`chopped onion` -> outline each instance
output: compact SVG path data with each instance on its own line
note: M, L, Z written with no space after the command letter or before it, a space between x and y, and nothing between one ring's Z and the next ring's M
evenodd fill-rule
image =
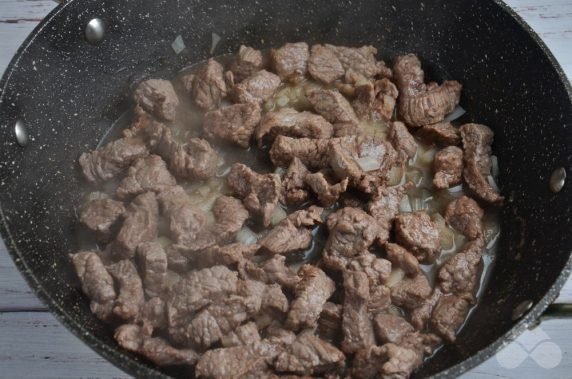
M409 200L411 208L411 209L413 212L424 209L423 201L421 198L417 197L410 197Z
M427 150L422 149L418 150L417 161L415 162L423 165L425 166L430 165L431 165L438 150L436 148L432 148Z
M445 251L448 251L454 248L454 232L447 226L444 218L438 213L433 213L432 218L438 229L440 241L441 249Z
M289 103L290 99L285 95L280 95L280 96L276 98L275 102L277 106L282 107L286 107Z
M171 46L176 55L179 55L186 47L183 39L181 35L178 35L175 39L171 44Z
M401 184L403 177L403 172L402 167L399 166L395 166L391 168L389 175L389 180L387 184L389 186L395 186Z
M274 173L282 177L285 174L287 170L285 168L281 167L276 167L276 170L275 168Z
M496 192L500 192L500 190L493 176L489 175L488 177L487 175L487 180L490 185Z
M271 216L271 222L274 227L287 217L287 215L284 209L279 206L276 206Z
M498 159L496 155L492 155L491 157L492 165L492 175L494 178L498 178L499 172Z
M207 225L214 225L216 221L215 218L214 213L211 211L209 211L206 213Z
M444 122L450 122L455 120L459 118L465 114L467 112L459 105L457 105L453 111L445 117Z
M211 190L210 186L206 185L205 185L197 188L196 191L199 195L203 196L207 196L211 191Z
M365 157L357 158L356 161L362 170L367 172L370 171L374 171L379 169L381 165L379 161L376 157L372 156L363 156Z
M219 177L225 177L230 173L231 167L232 166L221 166L217 171L216 176Z
M392 304L391 304L388 309L388 313L393 314L391 315L397 316L404 317L404 313L402 309Z
M408 212L412 212L412 210L409 199L408 195L404 195L402 199L399 206L399 212L404 213Z
M168 238L164 236L161 236L157 238L156 242L160 244L161 246L165 248L173 243L172 242L169 238Z
M109 198L109 195L103 192L96 191L94 192L90 192L87 197L87 200L90 201L96 200Z
M461 184L458 185L453 187L448 188L447 191L451 193L457 193L463 191L463 185Z
M252 245L256 243L258 239L258 237L251 229L246 226L242 226L244 227L237 233L236 240L246 245Z
M423 181L423 177L424 177L422 170L416 167L410 167L406 172L405 176L407 181L412 183L416 187L420 185Z
M397 268L392 270L390 275L386 283L386 286L391 288L398 284L404 277L405 273L402 269L398 268Z
M486 248L491 249L494 245L498 239L500 235L500 227L499 223L495 220L487 219L484 223L484 236L487 243Z

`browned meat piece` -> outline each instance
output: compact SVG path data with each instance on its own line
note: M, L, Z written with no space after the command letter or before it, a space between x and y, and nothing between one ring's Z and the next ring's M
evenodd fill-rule
M401 156L403 161L405 161L409 158L413 158L417 150L417 144L413 136L409 132L406 126L402 122L396 121L391 124L389 130L388 137L392 144L394 148Z
M296 285L295 292L296 297L292 303L290 311L285 325L290 329L297 330L304 328L311 328L315 326L325 303L335 291L335 284L322 270L314 266L306 264L300 268L298 274L302 280Z
M359 120L350 103L336 90L320 89L313 88L306 91L306 97L312 105L317 113L321 114L325 119L334 124L334 135L337 137L348 135L355 134Z
M280 77L272 73L265 70L261 70L245 79L234 86L231 94L234 101L240 103L256 102L256 103L261 104L270 98L275 91L280 86L281 82Z
M399 93L395 85L389 79L385 78L374 83L367 81L358 81L355 85L355 100L351 103L359 119L383 120L388 121L393 118L394 111Z
M322 216L324 209L314 205L308 206L308 208L293 212L287 218L297 227L303 227L301 226L309 227L313 227L322 223Z
M452 295L447 295L441 296L434 308L431 317L431 326L433 330L447 341L451 343L455 341L457 331L464 321L467 314L472 303L472 297L466 294L459 296L450 294Z
M378 76L382 78L393 79L393 70L389 67L386 64L383 60L381 60L377 62Z
M408 125L415 127L436 123L442 121L448 113L452 112L455 106L459 103L462 86L456 81L446 81L439 86L435 84L424 85L424 73L421 67L421 63L417 57L413 54L397 57L394 67L394 72L398 88L401 95L399 101L399 110L400 114Z
M215 201L212 209L215 219L215 224L211 227L212 233L215 237L218 243L226 243L234 240L246 221L249 217L249 213L240 200L230 196L220 196Z
M402 317L389 314L378 314L374 319L373 323L377 338L380 343L384 344L389 342L399 344L405 335L414 332L413 326Z
M421 330L425 329L427 322L430 318L434 307L437 302L441 297L442 293L439 287L435 287L430 297L419 307L412 310L410 314L410 319L411 323L417 330Z
M250 140L253 133L261 118L261 110L259 104L250 102L252 103L236 104L220 108L207 112L204 117L203 128L208 139L214 141L233 143L245 148L249 146Z
M343 309L342 305L330 302L326 302L320 315L318 322L318 331L320 336L328 340L332 340L339 334L342 329L342 317Z
M261 51L241 44L237 55L230 67L235 81L237 83L254 74L263 68L263 57Z
M228 184L231 189L238 197L242 198L245 206L254 216L258 217L264 226L268 226L271 220L271 216L278 202L281 189L281 182L280 177L276 174L259 174L243 164L239 163L235 163L232 167L226 179Z
M308 62L308 70L311 76L316 80L326 84L330 84L343 76L345 71L344 68L334 52L330 48L320 45L312 45L311 52Z
M224 77L223 66L211 57L206 64L198 70L196 74L187 75L182 78L183 83L185 87L191 94L193 100L202 110L211 110L219 107L222 99L226 97L228 92Z
M107 242L111 239L114 228L125 211L125 208L122 202L117 201L107 198L103 199L96 199L91 201L81 210L80 217L80 222L90 230L96 233L97 239L103 242Z
M156 242L145 242L137 246L137 261L141 271L145 290L145 292L149 297L160 296L164 289L165 281L167 274L167 264L168 266L167 256L162 246Z
M357 48L340 46L336 46L327 44L324 46L332 50L346 71L350 69L368 78L372 77L378 73L379 69L374 55L377 53L377 49L372 46L364 46Z
M134 256L135 250L140 243L151 241L157 237L159 217L159 211L156 197L153 192L146 192L136 197L129 205L126 210L124 217L125 219L114 243L114 252L122 257L129 258Z
M420 273L414 277L405 277L391 288L391 299L394 304L409 310L417 308L423 304L425 300L431 295L432 290L427 278L424 273Z
M176 113L176 109L179 105L179 100L170 81L158 79L151 79L140 83L134 91L134 98L136 105L157 118L165 120L174 120Z
M297 158L295 156L282 179L283 188L282 186L282 198L284 203L288 205L297 205L301 204L307 200L309 195L305 187L305 177L309 172L305 165Z
M485 212L479 206L476 201L466 196L464 196L450 202L447 206L445 213L445 219L448 224L471 240L481 237L483 234L482 220Z
M461 141L459 130L450 123L448 122L441 122L435 124L425 125L419 129L417 135L426 140L441 146L460 145Z
M144 295L143 286L135 265L129 260L122 260L108 267L110 273L118 283L119 291L113 311L114 314L125 320L135 319L138 315L144 303Z
M149 153L144 140L140 137L135 136L131 137L121 138L113 141L100 148L82 154L79 159L80 166L85 179L92 184L98 184L116 178L126 170L133 162L139 158L147 156Z
M375 219L380 229L380 232L378 236L380 243L387 241L396 215L397 215L402 198L411 187L411 183L392 187L379 187L376 192L372 200L367 204L366 209L369 214Z
M381 355L386 362L382 365L381 378L406 378L410 377L411 373L423 363L423 353L420 348L414 345L399 345L391 343L387 343L381 347Z
M199 138L192 138L183 144L176 144L176 149L172 150L168 155L169 167L173 174L178 177L185 179L206 179L215 176L218 161L218 157L216 152L207 141Z
M187 254L187 252L182 245L177 245L173 244L165 248L167 256L169 270L175 271L181 273L185 273L189 270L188 263L189 263L188 258L183 254Z
M368 305L370 298L370 288L368 276L366 273L358 271L344 271L344 299L342 328L344 336L341 346L343 351L347 353L353 353L359 350L375 344L375 341L372 324L369 318Z
M433 180L433 185L439 189L445 189L460 184L462 181L463 165L463 151L459 148L455 146L449 146L436 153L433 163L433 170L435 174Z
M352 363L351 374L351 378L360 379L372 379L379 378L381 373L383 372L383 366L386 362L386 356L382 353L385 352L381 346L370 346L366 348L358 351L354 356Z
M84 251L70 256L73 263L83 291L91 301L90 309L101 319L107 319L111 313L116 295L113 279L102 262L96 251Z
M121 181L117 189L116 193L119 198L125 199L148 191L159 192L171 186L176 185L176 180L168 170L165 162L158 155L151 155L139 159L131 166L127 172L127 176Z
M368 249L379 234L379 228L375 220L361 209L346 207L330 215L327 220L327 226L330 233L322 254L322 258L326 266L333 269L341 270L345 268L349 260Z
M329 163L329 149L330 139L293 138L285 136L278 136L275 140L270 151L270 158L275 166L288 167L294 158L298 158L305 165L311 169L318 169L328 167Z
M299 112L291 108L281 108L280 110L267 113L262 119L255 135L260 147L267 143L270 144L280 135L297 138L330 138L333 134L333 127L324 117L306 111Z
M417 211L412 213L405 213L397 215L395 219L396 239L398 243L414 254L420 263L433 263L440 253L441 248L438 228L425 211Z
M120 346L125 349L142 355L158 366L181 365L194 365L197 361L199 356L196 352L190 349L178 349L173 347L166 341L160 338L155 338L145 335L144 331L139 326L132 324L124 324L117 328L115 332L114 337Z
M162 215L166 217L170 237L174 240L176 244L190 247L198 240L200 234L207 222L207 217L205 213L191 204L188 196L182 187L176 186L168 189L160 193L158 197ZM204 246L195 246L199 249Z
M300 280L300 277L289 268L285 263L285 257L282 255L276 255L262 263L258 268L253 262L245 261L238 267L242 277L257 280L268 284L277 283L285 288L294 289Z
M315 173L310 173L305 176L304 181L308 186L316 195L321 205L325 207L329 207L335 204L341 193L345 192L349 181L347 177L343 179L339 182L334 184L332 182L333 178L322 171Z
M500 204L504 199L489 183L487 178L491 173L492 162L491 157L492 150L491 145L493 140L494 134L491 129L484 125L478 124L466 124L460 127L460 131L463 143L465 169L464 167L463 176L470 189L481 199L487 202L495 204Z
M444 293L453 293L459 295L465 293L472 294L478 285L480 277L479 275L481 267L481 259L484 248L484 241L481 237L474 240L467 242L461 251L446 261L439 271L438 278L441 288Z
M239 264L242 260L251 258L255 255L259 248L259 245L245 245L241 243L234 243L222 246L214 245L200 251L196 251L185 254L188 259L189 266L195 269L200 269L219 265L230 266Z
M420 269L418 260L415 256L399 245L394 243L385 243L384 247L387 255L387 259L392 262L392 267L396 267L400 268L409 276L413 277L420 273Z
M307 66L309 57L309 48L307 43L303 42L299 42L297 43L287 43L278 49L271 49L270 54L270 58L273 69L284 82L291 79L304 77L307 70Z
M305 375L317 374L336 369L342 369L345 365L345 357L343 353L334 346L309 332L302 332L296 339L285 351L279 354L274 364L276 371L281 372L287 372Z
M376 314L384 310L389 306L391 301L389 288L383 285L387 280L391 272L391 263L384 259L379 258L375 255L366 251L353 258L347 265L347 269L366 273L369 283L369 300L367 305L368 309L371 314Z
M254 322L249 322L238 327L232 332L226 335L221 338L221 342L223 347L245 346L260 342L261 338L257 326Z
M151 334L153 330L157 329L161 329L163 330L167 328L166 304L164 300L159 297L153 297L145 302L141 310L139 318L145 329L150 331L149 334Z

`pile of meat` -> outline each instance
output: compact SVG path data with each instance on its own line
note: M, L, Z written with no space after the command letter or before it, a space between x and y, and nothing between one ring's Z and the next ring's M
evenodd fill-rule
M160 365L192 365L198 378L295 377L407 378L441 343L452 343L476 296L485 244L482 206L466 195L449 202L443 216L449 226L466 237L463 249L436 269L436 278L429 278L419 264L432 265L441 254L439 228L426 211L399 212L399 204L412 184L387 185L390 172L415 156L419 138L441 147L433 162L435 189L444 189L464 183L481 205L502 203L502 196L490 185L492 131L485 125L465 124L459 128L443 121L459 102L462 85L455 81L426 83L419 59L413 54L397 57L392 68L375 58L376 49L368 45L358 48L327 45L309 46L301 41L271 50L267 59L257 50L243 45L228 68L211 58L196 71L176 79L203 114L202 138L177 139L171 125L183 106L172 82L155 78L140 83L134 93L135 118L120 138L78 158L83 175L94 188L114 189L83 205L79 221L96 235L99 248L70 255L82 286L97 317L114 325L117 344ZM219 171L220 153L229 145L266 152L273 165L265 173L236 161L225 174L225 188L208 211L192 202L183 185L213 178ZM301 86L309 111L286 107L264 111L276 92L288 86ZM299 257L313 246L318 227L328 235L319 256L308 262ZM364 120L389 124L387 139L373 136L361 127ZM246 225L259 232L252 241L240 237ZM275 222L276 211L286 208L287 216ZM298 262L299 269L290 268L289 262Z

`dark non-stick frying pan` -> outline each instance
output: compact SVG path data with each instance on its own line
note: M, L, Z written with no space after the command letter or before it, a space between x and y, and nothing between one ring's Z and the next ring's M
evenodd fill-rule
M92 315L67 260L67 254L78 249L75 235L76 213L81 186L76 164L79 153L95 147L118 116L126 109L130 83L144 76L171 77L182 67L210 56L236 51L241 43L261 48L299 40L351 45L374 44L384 56L413 51L451 77L464 83L462 104L477 121L491 126L496 134L494 148L500 163L500 186L508 201L502 212L502 233L499 250L485 290L456 343L439 350L416 374L417 378L437 374L455 376L485 360L534 322L557 296L572 267L572 186L569 182L558 192L558 177L572 168L572 90L556 61L535 34L511 11L499 1L434 0L421 3L415 0L311 1L278 1L238 2L226 0L72 0L56 8L22 45L0 83L0 231L14 261L41 298L70 330L103 356L137 377L182 373L158 370L145 360L120 350L112 338L112 331ZM85 36L86 25L95 17L102 19L106 31L100 43L90 45ZM180 34L187 48L177 56L170 44ZM222 38L213 52L213 36Z

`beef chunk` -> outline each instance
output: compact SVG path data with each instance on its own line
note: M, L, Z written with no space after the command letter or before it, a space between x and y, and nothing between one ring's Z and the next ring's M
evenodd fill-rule
M305 182L312 191L316 194L321 205L325 207L329 207L335 204L341 193L346 191L348 183L348 178L343 178L340 182L333 184L332 181L331 175L327 175L323 171L321 172L307 174L304 179Z
M409 132L406 126L402 122L396 121L391 124L388 135L390 141L395 149L400 155L403 161L414 157L417 150L417 144L413 136Z
M351 374L351 378L362 379L372 379L379 378L381 373L383 372L383 366L386 362L386 358L383 354L384 351L382 347L378 346L371 346L358 351L354 356L352 363Z
M237 55L230 67L234 78L237 83L254 74L263 68L263 57L261 51L241 44Z
M196 74L187 75L182 78L183 83L185 87L191 94L193 100L202 110L211 110L219 107L222 99L226 97L228 92L224 77L223 66L211 57L206 64L198 70Z
M436 153L433 163L433 170L435 174L433 180L433 185L439 189L445 189L460 184L462 180L463 166L463 151L459 148L455 146L449 146Z
M311 52L308 62L308 70L310 75L316 80L326 84L330 84L343 76L345 71L341 63L335 54L330 48L320 45L312 45Z
M281 108L280 110L267 113L262 119L259 126L256 131L256 139L260 147L267 143L272 143L278 135L283 135L296 138L330 138L333 134L333 127L324 117L306 111L299 112L291 108Z
M411 323L417 330L421 330L425 329L427 322L430 318L434 307L437 302L441 297L442 293L439 287L435 287L430 297L423 302L421 306L412 310L410 314L410 319Z
M382 344L390 342L392 343L399 344L405 335L414 332L414 327L402 317L389 314L378 314L374 319L373 323L378 341Z
M138 315L144 303L144 296L143 285L135 266L130 260L122 260L108 267L110 274L114 277L118 284L119 289L119 293L113 309L113 313L122 319L127 320L135 319Z
M125 219L116 239L114 244L115 250L113 251L122 257L134 257L135 250L140 243L151 241L157 237L158 229L159 210L156 197L153 192L146 192L136 197L127 208L125 214Z
M246 221L249 217L249 213L240 200L230 196L220 196L215 200L212 211L215 218L215 223L211 228L214 235L218 243L225 243L234 240Z
M312 205L305 209L300 210L292 213L286 217L297 227L313 227L322 223L322 216L324 209L318 206Z
M285 257L282 255L276 255L262 263L259 268L252 262L245 260L239 268L242 277L257 280L268 284L277 283L285 288L294 289L299 282L301 278L292 271L285 263Z
M259 245L245 245L241 243L235 243L222 246L215 245L208 247L204 250L191 252L186 254L190 267L197 269L211 267L219 265L230 266L239 264L242 260L251 258L255 255L259 248Z
M397 267L401 269L409 276L413 277L420 273L420 269L418 260L415 256L399 245L394 243L385 243L384 247L387 255L387 259L392 262L392 267Z
M264 226L268 226L271 220L271 216L278 202L281 188L281 182L280 177L276 174L259 174L249 168L243 164L239 163L235 163L226 179L229 186L236 195L243 199L245 207L254 215L260 219Z
M355 100L351 103L359 119L383 120L388 121L392 119L397 99L399 93L395 85L388 79L384 78L374 83L370 81L358 81L355 85Z
M156 242L148 242L140 244L137 248L138 263L142 273L145 292L149 297L160 296L164 289L167 272L167 264L168 266L167 256L162 246Z
M91 201L81 210L80 217L80 222L90 230L96 233L96 237L103 242L108 242L112 236L112 231L120 218L125 213L125 208L122 202L117 201L107 198L103 199L96 199Z
M503 197L487 182L487 176L491 175L492 162L491 157L492 150L491 145L493 140L494 134L491 129L484 125L478 124L464 124L460 129L464 151L464 159L465 167L463 171L463 176L470 189L481 199L487 202L495 204L502 203Z
M369 214L375 219L380 230L378 237L379 241L382 243L389 239L389 234L392 228L393 222L399 210L399 206L404 195L411 187L410 183L392 187L379 187L376 192L372 200L367 204L366 209Z
M445 219L448 224L471 240L475 239L483 235L483 230L482 221L484 214L484 212L474 200L466 196L464 196L450 202L447 206L445 213Z
M140 319L143 326L146 330L150 330L150 335L154 329L167 329L166 302L159 297L153 297L143 304L140 314Z
M362 272L366 274L369 282L369 300L367 306L369 313L376 314L384 310L389 306L391 301L389 288L383 285L387 280L391 272L391 263L384 259L379 258L375 255L367 251L364 251L347 263L347 269Z
M179 104L178 98L170 81L158 79L151 79L140 83L134 92L134 98L136 105L157 118L165 120L174 120L176 113L176 109Z
M176 185L176 180L168 170L165 162L158 155L151 155L139 159L131 166L127 172L127 176L120 182L116 192L117 196L124 199L141 194L148 191L159 192L171 186Z
M427 278L424 273L420 273L414 277L405 277L391 288L391 299L394 304L409 310L417 308L423 304L426 298L428 298L431 294L432 290Z
M73 263L83 291L91 301L91 308L98 317L105 320L111 312L116 296L113 279L102 262L96 251L84 251L70 256Z
M308 375L317 374L328 371L343 368L345 365L345 358L344 354L331 344L323 340L309 332L305 332L300 334L292 344L283 352L279 354L274 364L275 369L279 372L287 372Z
M317 113L321 114L325 119L334 124L334 135L337 137L348 135L355 134L359 120L350 103L336 90L320 89L313 88L306 91L306 97L312 105Z
M100 148L82 154L79 159L80 166L85 179L91 184L98 184L116 178L126 170L133 162L139 158L147 156L149 152L146 146L143 138L136 136L117 139Z
M158 366L181 365L194 365L198 359L198 354L194 351L190 349L178 349L173 347L166 341L161 338L147 336L139 326L132 324L124 324L117 328L115 332L114 337L120 346L126 350L135 352L142 355Z
M246 346L259 342L260 342L261 338L256 325L254 322L249 322L238 327L232 332L222 337L221 340L223 347Z
M215 175L218 163L218 157L216 152L207 141L199 138L192 138L183 144L173 144L174 149L171 149L168 155L169 167L172 173L176 176L185 179L207 179Z
M299 159L306 166L311 169L317 168L318 169L328 167L329 163L329 156L328 156L330 140L326 139L294 138L283 136L278 136L275 140L270 151L270 158L275 166L288 167L295 157Z
M399 110L400 114L408 125L416 127L439 122L443 120L448 113L452 112L455 106L459 103L462 85L455 81L446 81L440 86L434 84L424 85L424 73L421 67L421 63L417 57L411 53L407 55L398 57L395 62L394 71L398 88L401 95L399 101Z
M468 293L470 294L474 292L479 282L479 274L481 266L481 259L484 248L484 242L481 237L472 241L467 242L461 251L446 261L439 271L438 278L441 288L444 293L451 293L458 294Z
M301 204L307 200L309 195L305 187L305 177L309 172L305 165L295 156L282 180L283 187L282 188L282 198L284 203L288 205L297 205Z
M310 328L315 326L317 322L324 305L333 293L335 289L335 283L320 269L311 265L305 265L300 268L298 275L302 278L297 284L295 290L296 297L292 303L286 323L287 327L293 330L298 330L302 328Z
M431 327L442 337L449 342L454 342L457 329L462 325L468 312L472 302L471 296L466 294L459 296L453 294L441 296L432 312L431 321Z
M271 49L270 54L270 58L273 69L280 77L284 81L294 78L299 78L304 76L307 70L307 66L309 57L309 48L306 42L299 42L297 43L287 43L278 49Z
M415 255L418 260L422 263L433 263L440 253L440 241L438 228L425 211L418 211L411 213L398 214L395 219L396 237L397 242Z
M344 299L342 328L344 336L342 343L342 348L345 353L353 353L361 349L375 344L373 329L368 312L368 304L370 296L370 289L368 275L360 271L344 271Z
M413 371L423 363L423 355L416 346L404 346L391 343L387 343L381 347L381 356L385 358L385 362L382 367L381 377L386 378L408 378Z
M318 323L318 329L319 335L326 339L333 340L339 333L342 328L342 319L343 309L342 305L330 302L326 302L320 315Z
M281 82L278 76L265 70L261 70L245 79L239 83L235 85L232 91L232 97L235 102L242 103L254 102L260 104L268 100L280 85Z
M203 128L208 139L214 141L220 141L232 143L245 148L249 146L251 137L256 127L260 121L261 115L260 106L256 103L246 103L244 104L236 104L207 112L204 117Z
M346 71L350 69L368 78L372 77L378 73L379 69L374 55L377 53L377 49L372 46L364 46L357 48L340 46L336 46L327 44L325 46L333 51L335 55L341 63L343 67Z
M327 220L327 226L330 233L322 254L324 263L327 267L340 270L345 268L349 260L368 249L379 234L379 229L375 220L361 209L346 207L330 215Z
M420 128L417 135L429 142L431 142L441 146L455 146L460 145L461 141L459 130L450 123L448 122L441 122L434 124L426 125Z

